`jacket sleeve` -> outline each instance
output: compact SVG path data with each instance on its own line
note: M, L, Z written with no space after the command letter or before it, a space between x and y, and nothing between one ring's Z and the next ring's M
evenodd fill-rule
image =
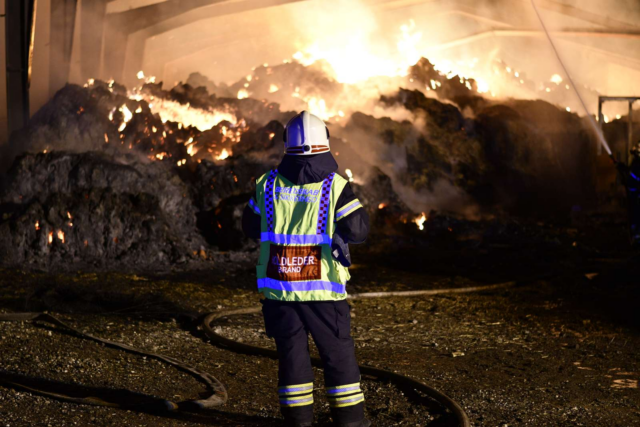
M261 215L257 202L256 204L255 196L252 196L248 204L244 209L242 219L242 228L244 233L247 237L255 239L259 239L261 235Z
M338 199L336 206L335 216L337 224L337 232L346 243L362 243L366 240L369 230L369 217L367 212L363 207L361 203L357 198L349 184L347 184Z

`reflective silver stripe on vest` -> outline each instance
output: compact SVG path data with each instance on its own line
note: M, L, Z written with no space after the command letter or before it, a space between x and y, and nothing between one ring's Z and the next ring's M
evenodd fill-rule
M301 235L277 234L273 232L261 232L261 241L269 241L276 244L287 245L315 245L326 244L330 245L332 243L332 239L328 234Z
M258 279L258 289L266 288L281 291L294 292L317 291L327 291L339 294L346 294L346 285L324 280L289 281L281 281L269 278L264 278L262 279Z

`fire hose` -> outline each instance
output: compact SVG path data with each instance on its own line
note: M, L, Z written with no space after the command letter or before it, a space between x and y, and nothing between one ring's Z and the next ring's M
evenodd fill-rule
M26 313L0 313L0 321L42 321L59 327L79 337L134 354L149 357L171 365L191 375L207 386L209 395L202 399L175 402L146 395L128 392L127 399L118 398L118 390L95 388L84 394L98 394L104 392L102 397L66 392L61 382L47 388L40 385L37 380L0 369L0 384L60 400L81 404L128 409L142 409L156 413L168 412L203 413L224 405L228 399L227 391L223 384L211 374L171 357L138 349L128 345L104 339L80 331L48 313ZM460 405L443 393L418 380L393 372L364 365L359 365L362 374L380 380L385 380L421 393L441 405L455 420L455 427L470 427L470 421ZM261 306L215 312L206 315L201 325L204 332L212 342L233 352L277 359L277 351L238 342L222 336L213 330L212 323L222 318L259 313ZM449 293L465 293L499 289L513 286L517 282L507 282L498 284L483 286L429 290L363 293L350 295L348 299L357 299L402 296L433 295ZM322 367L322 361L318 358L312 358L312 365Z

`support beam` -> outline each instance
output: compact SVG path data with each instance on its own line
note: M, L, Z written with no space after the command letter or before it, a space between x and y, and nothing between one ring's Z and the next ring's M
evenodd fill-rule
M109 26L106 39L104 56L105 74L125 83L141 69L144 56L144 46L148 38L197 21L221 16L297 2L304 0L250 0L234 1L212 0L169 0L169 1L109 16ZM144 10L156 18L141 18L142 14L131 13ZM129 75L122 75L125 69ZM125 64L129 59L131 63Z
M501 30L490 30L480 32L434 46L428 49L432 51L440 51L467 44L491 37L545 37L544 31L533 29L509 30ZM640 40L640 31L606 31L583 29L566 29L568 30L554 31L549 32L552 36L565 37L584 37L629 39Z
M640 30L640 26L610 18L606 13L593 13L586 10L556 1L552 0L539 0L541 7L564 15L572 18L576 18L589 23L600 26L605 29L611 29L615 28L619 30L636 31ZM579 2L574 3L579 4Z
M88 78L100 77L101 62L103 43L103 37L107 0L82 0L81 9L81 28L80 49L81 71L82 79L86 81Z
M8 130L9 134L26 126L29 119L29 91L32 57L32 46L35 21L35 0L7 0L5 6L6 22L6 32L5 37L6 43L7 89L7 104Z
M113 78L123 82L123 75L129 35L137 32L141 32L162 22L182 15L193 9L218 3L225 0L170 0L162 3L154 4L123 12L108 15L105 33L103 72L105 78ZM135 60L141 64L144 51L144 40L135 40L134 44L136 48L135 54L141 56Z
M52 96L67 83L69 74L77 6L77 0L51 0L50 31L49 87L49 95Z

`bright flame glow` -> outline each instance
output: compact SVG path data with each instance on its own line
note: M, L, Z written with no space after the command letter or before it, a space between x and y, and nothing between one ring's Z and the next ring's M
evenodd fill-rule
M555 74L551 76L550 81L558 85L563 81L562 77L558 74Z
M240 99L244 99L249 97L248 91L245 89L241 89L238 91L237 98Z
M63 243L65 243L65 235L63 231L62 230L58 230L57 233L57 238Z
M225 149L223 149L220 154L216 157L216 160L222 160L226 159L230 156L229 152Z
M406 24L401 26L394 52L383 51L371 41L376 31L374 19L370 19L369 12L365 9L353 10L354 15L347 13L340 14L351 20L353 16L361 16L357 26L352 22L337 23L328 36L326 28L316 29L324 33L324 38L317 38L313 43L294 54L293 58L306 66L314 63L319 60L324 60L330 65L338 82L351 84L364 81L374 76L405 76L408 67L416 63L421 56L416 47L422 37L422 33L414 31L415 23L412 19Z
M121 124L119 128L119 132L122 132L126 127L128 122L132 119L133 115L126 105L127 104L123 104L122 107L120 107L119 111L122 112L123 116L123 121ZM112 118L112 114L110 117Z
M352 171L349 169L345 169L345 173L347 174L349 182L353 182L354 180Z
M319 117L323 120L327 120L339 114L337 112L331 111L328 108L324 99L320 98L311 97L306 100L308 106L308 110L313 114Z
M192 107L188 104L182 104L174 101L157 98L154 103L149 105L153 113L158 113L163 123L170 121L181 123L186 127L191 126L195 127L201 131L209 130L219 123L225 120L236 124L237 119L232 113L213 110L205 110Z
M424 224L427 220L427 217L423 211L420 216L414 219L413 221L417 226L419 230L424 230Z

